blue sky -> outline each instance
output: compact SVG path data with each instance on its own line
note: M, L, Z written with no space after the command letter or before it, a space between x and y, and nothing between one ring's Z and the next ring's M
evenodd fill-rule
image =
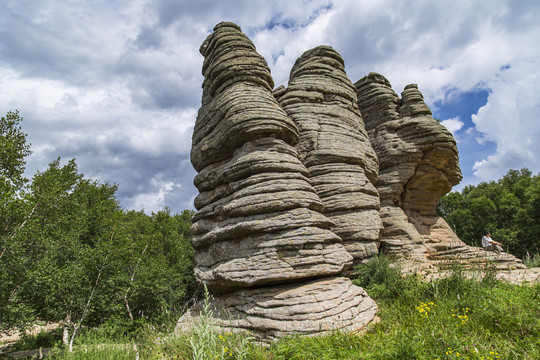
M460 159L460 165L464 178L462 182L453 189L455 191L460 191L464 186L477 183L479 179L474 176L473 168L476 162L480 159L484 159L488 156L496 151L496 143L487 139L483 140L483 134L477 131L471 115L477 113L479 109L487 104L489 94L489 90L485 89L477 89L479 90L457 93L444 102L440 100L434 102L431 106L433 113L433 117L443 120L443 123L452 131L457 142Z
M449 1L350 0L276 1L248 0L102 0L69 2L57 0L5 0L0 3L0 113L18 109L24 118L23 126L32 145L33 153L27 163L28 176L47 167L57 156L65 160L76 158L80 171L88 177L119 184L118 196L125 209L156 211L168 206L175 212L191 207L197 192L192 183L195 173L189 161L191 134L201 100L202 58L197 49L219 21L233 21L242 27L268 62L276 85L286 84L293 62L305 51L321 44L333 46L344 58L348 75L353 82L373 71L386 75L399 95L406 84L417 83L433 113L454 135L458 144L463 180L456 188L500 178L510 169L528 168L539 173L540 103L540 3L535 0Z

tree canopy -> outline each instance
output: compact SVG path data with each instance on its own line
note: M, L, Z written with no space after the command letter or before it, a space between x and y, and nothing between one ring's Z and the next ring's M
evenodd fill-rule
M502 178L497 181L483 182L475 186L471 185L467 186L461 192L452 192L441 198L438 204L438 212L449 224L460 238L469 245L479 246L484 231L491 231L493 239L503 243L506 250L519 257L532 256L540 252L540 174L533 175L531 171L525 168L520 170L511 170Z
M185 307L195 290L192 266L194 253L189 240L192 211L187 210L173 215L168 208L149 215L143 212L122 210L115 195L118 186L86 178L79 172L74 158L63 165L60 158L51 162L45 171L36 173L31 180L24 177L25 159L30 153L30 146L26 144L26 135L20 128L21 118L16 111L1 119L0 186L0 294L0 329L12 326L21 326L37 319L64 323L65 340L72 338L82 324L96 326L108 321L118 321L133 325L140 320L160 323L168 316L175 316Z

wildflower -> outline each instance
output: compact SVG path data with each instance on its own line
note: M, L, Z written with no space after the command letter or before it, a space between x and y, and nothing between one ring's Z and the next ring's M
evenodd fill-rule
M416 308L418 312L419 312L421 317L426 318L428 317L429 312L430 312L432 307L436 307L437 305L432 302L428 302L428 303L423 302L418 306Z

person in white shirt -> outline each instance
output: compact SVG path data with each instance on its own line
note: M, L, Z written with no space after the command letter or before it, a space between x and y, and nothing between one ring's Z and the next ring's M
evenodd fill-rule
M489 231L485 231L482 240L482 247L487 251L494 251L499 253L503 251L502 247L502 244L491 239L491 234Z

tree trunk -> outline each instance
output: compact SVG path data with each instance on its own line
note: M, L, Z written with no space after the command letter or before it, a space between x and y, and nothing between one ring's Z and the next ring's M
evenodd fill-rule
M63 331L62 340L63 345L67 348L69 344L69 327L71 324L71 318L70 313L68 313L64 321Z

